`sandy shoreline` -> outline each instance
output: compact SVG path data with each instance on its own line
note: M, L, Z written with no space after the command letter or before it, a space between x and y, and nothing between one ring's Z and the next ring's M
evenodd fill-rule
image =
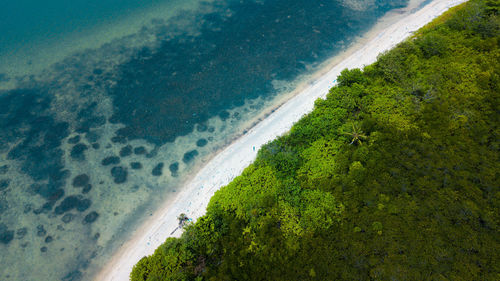
M235 141L208 161L185 185L176 196L163 204L132 236L113 256L94 280L118 281L127 280L134 264L144 256L152 254L157 247L164 242L167 237L179 237L182 232L178 230L171 234L179 226L176 217L181 213L185 213L191 218L196 219L204 214L207 204L214 193L222 186L226 185L254 160L258 150L262 145L287 132L295 122L312 110L316 99L325 97L331 87L335 84L336 78L343 69L361 67L373 63L380 53L390 49L424 25L450 8L466 0L435 0L415 12L415 5L412 0L407 8L391 11L378 22L373 28L346 51L326 62L322 68L307 82L296 89L293 97Z

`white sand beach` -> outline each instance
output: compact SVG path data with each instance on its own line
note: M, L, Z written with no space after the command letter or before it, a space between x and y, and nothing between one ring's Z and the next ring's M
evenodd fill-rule
M174 231L178 226L177 216L182 213L195 220L204 214L207 204L214 193L221 187L227 184L238 175L255 159L258 149L264 144L285 133L304 115L312 111L316 99L325 97L331 87L335 85L336 78L344 68L360 68L374 62L379 54L392 48L423 26L450 8L466 1L464 0L433 0L425 6L417 10L415 6L419 3L411 2L407 8L391 11L360 40L343 53L330 60L312 79L298 88L292 98L255 126L216 155L191 178L180 190L176 197L166 202L141 226L132 234L131 239L120 248L98 274L96 280L116 281L129 280L129 275L133 266L143 257L149 255L169 237L179 237L182 233L181 229Z

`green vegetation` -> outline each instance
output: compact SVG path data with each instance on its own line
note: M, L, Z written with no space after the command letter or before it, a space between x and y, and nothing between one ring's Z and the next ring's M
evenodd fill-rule
M500 280L500 196L499 165L500 133L499 129L500 105L500 22L498 17L499 1L474 0L450 11L389 52L380 56L377 62L363 69L344 70L338 79L339 85L331 89L326 100L317 100L314 111L300 120L288 134L268 144L260 150L256 161L231 183L216 193L209 204L206 215L193 224L188 224L181 239L169 238L152 256L143 258L135 267L131 275L132 280L449 280Z

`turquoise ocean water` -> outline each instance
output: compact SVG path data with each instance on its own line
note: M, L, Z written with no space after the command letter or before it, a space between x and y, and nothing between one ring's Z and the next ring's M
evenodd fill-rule
M89 280L143 219L151 214L160 202L179 191L182 180L234 137L243 133L246 126L323 62L345 48L389 10L405 6L407 0L213 0L157 1L119 0L34 1L6 1L0 12L0 143L0 280Z

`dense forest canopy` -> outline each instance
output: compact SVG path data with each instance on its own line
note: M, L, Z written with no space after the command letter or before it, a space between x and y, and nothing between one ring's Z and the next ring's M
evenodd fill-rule
M419 31L412 37L378 58L378 62L361 69L344 70L325 100L317 100L314 111L303 118L288 133L263 147L254 163L232 182L218 191L211 200L206 214L195 223L187 225L181 239L170 238L151 256L143 258L134 268L131 280L447 280L500 280L500 210L499 165L500 133L499 129L500 105L500 26L498 0L472 0L468 3L452 9Z

